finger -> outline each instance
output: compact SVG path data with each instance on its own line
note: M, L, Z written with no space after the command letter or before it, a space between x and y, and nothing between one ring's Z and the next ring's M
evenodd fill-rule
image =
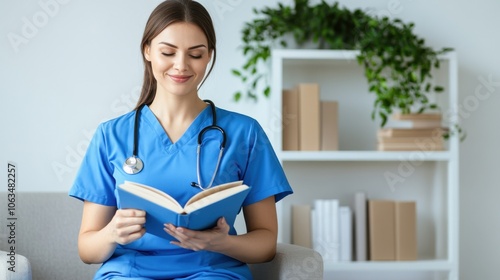
M143 236L146 232L145 228L142 228L142 227L138 230L131 230L127 235L130 239L134 239L134 240L139 238Z
M142 227L145 223L146 221L145 217L118 217L116 220L116 227L119 228L123 228L131 226L137 226L137 225Z
M144 217L146 216L146 212L143 210L133 209L131 215L131 216L136 217Z
M177 228L170 224L169 225L165 225L165 226L164 230L169 234L175 238L176 240L170 242L170 243L186 249L190 249L196 251L202 249L198 244L200 240L196 238L197 235L195 231L193 231L183 228L179 227Z
M163 226L165 226L164 230L171 235L180 241L185 241L190 238L186 234L187 229L182 228L180 227L176 227L171 224L166 224Z
M142 237L145 233L146 232L144 228L142 228L142 229L136 232L122 236L118 236L116 242L122 245L125 245L130 243Z
M177 233L175 229L175 228L176 227L171 224L164 224L164 231L166 232L173 237L178 240L180 238L177 235Z
M125 217L144 217L146 216L146 212L142 210L134 209L119 209L117 212L118 215Z
M130 226L118 228L116 230L117 236L121 237L125 237L139 232L145 231L144 227L141 225L132 225Z
M196 232L185 228L180 227L176 227L175 230L176 235L181 238L185 241L190 241L188 240L196 239Z

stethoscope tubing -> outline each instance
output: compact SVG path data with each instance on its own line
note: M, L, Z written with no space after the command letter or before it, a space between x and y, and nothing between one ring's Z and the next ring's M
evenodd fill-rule
M198 135L197 144L197 152L196 169L198 182L192 182L190 186L197 187L203 190L211 187L212 186L219 168L226 143L227 136L223 128L217 125L216 105L210 100L203 100L210 105L212 116L212 124L203 128ZM215 169L208 186L203 187L201 183L201 175L200 162L202 141L205 133L210 130L216 130L220 132L222 136L222 139ZM144 163L138 156L139 127L139 120L140 112L145 105L145 103L136 109L134 122L133 141L133 148L132 155L125 160L123 167L124 172L131 175L138 174L144 167Z

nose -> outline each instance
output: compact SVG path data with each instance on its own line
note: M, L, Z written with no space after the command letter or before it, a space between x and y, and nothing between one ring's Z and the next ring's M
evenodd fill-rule
M174 65L174 69L180 72L183 72L187 70L188 69L187 56L188 55L179 52L178 55L175 56Z

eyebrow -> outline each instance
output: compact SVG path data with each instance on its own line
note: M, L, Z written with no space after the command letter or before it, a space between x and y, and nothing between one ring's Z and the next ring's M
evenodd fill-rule
M188 50L196 49L199 48L203 47L208 48L203 44L199 44L201 45L196 45L188 48ZM177 46L167 42L161 42L158 44L163 44L177 49L178 48Z

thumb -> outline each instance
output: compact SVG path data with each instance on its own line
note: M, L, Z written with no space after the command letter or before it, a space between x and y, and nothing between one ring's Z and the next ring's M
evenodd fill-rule
M222 217L218 219L217 225L218 227L223 229L229 227L229 226L226 221L224 217Z

